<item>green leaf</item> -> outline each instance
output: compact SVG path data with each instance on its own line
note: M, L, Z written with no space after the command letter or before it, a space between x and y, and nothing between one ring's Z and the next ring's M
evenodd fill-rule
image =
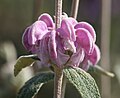
M37 56L35 55L27 55L25 56L20 56L17 60L16 64L14 66L14 75L17 76L20 71L24 68L28 66L29 66L34 63L35 59L32 59Z
M53 80L54 76L54 74L49 72L50 73L40 73L35 76L26 82L24 86L20 89L18 93L17 98L33 98L37 93L39 91L43 84L49 82L51 80Z
M70 82L70 83L74 84L73 85L78 91L82 97L83 98L101 98L100 95L98 88L95 81L90 74L79 68L67 68L63 70L64 74Z

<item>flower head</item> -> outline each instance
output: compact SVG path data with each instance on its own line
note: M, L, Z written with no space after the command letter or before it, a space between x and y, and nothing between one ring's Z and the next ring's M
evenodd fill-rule
M55 29L55 24L52 19L50 15L45 13L40 16L37 21L30 26L26 29L23 35L23 44L26 49L31 52L37 54L40 60L40 67L41 65L45 66L49 66L52 64L54 64L60 67L69 66L73 66L79 67L79 66L84 69L86 69L89 65L88 61L89 62L94 65L99 61L100 57L100 53L99 49L96 45L95 43L96 39L96 36L94 28L89 24L85 22L77 22L74 18L70 17L64 17L61 22L61 26L59 28Z

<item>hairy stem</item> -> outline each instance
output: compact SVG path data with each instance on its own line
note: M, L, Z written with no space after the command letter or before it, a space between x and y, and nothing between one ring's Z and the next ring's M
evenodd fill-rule
M65 96L65 92L67 81L66 77L63 75L63 79L62 88L62 97L60 98L64 98Z
M63 69L57 67L57 66L55 67L54 68L55 75L54 82L54 98L61 98L62 96L62 88L63 74L63 70L62 72ZM61 20L62 16L62 0L55 0L55 24L56 30L59 26L60 27Z
M79 5L79 0L73 0L72 3L71 16L76 19L77 17Z
M59 26L60 26L62 14L62 0L55 0L55 23L57 29Z
M58 68L54 68L55 75L54 82L54 98L62 98L62 83L63 77L63 73L62 69Z

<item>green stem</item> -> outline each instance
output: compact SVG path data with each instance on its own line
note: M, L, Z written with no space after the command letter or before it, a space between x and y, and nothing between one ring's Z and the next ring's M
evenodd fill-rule
M79 0L73 0L72 3L71 16L76 19L77 17L79 5Z
M115 74L108 71L97 65L95 66L90 66L93 67L93 68L97 74L98 73L105 75L109 77L114 77L115 75Z

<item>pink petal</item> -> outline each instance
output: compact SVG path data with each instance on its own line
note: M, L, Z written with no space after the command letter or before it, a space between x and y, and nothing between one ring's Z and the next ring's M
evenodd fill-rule
M57 34L56 33L56 38L57 50L59 49L62 53L65 53L64 45L63 38L62 38Z
M65 32L63 28L59 28L58 27L57 32L59 32L59 34L62 38L67 39L69 38L69 34Z
M75 27L76 28L74 29L83 28L89 31L93 38L94 43L96 40L96 34L94 29L91 25L86 22L79 22Z
M25 48L29 51L31 47L31 45L29 45L28 40L28 35L30 27L27 27L24 32L22 38L22 42Z
M88 70L89 66L92 65L96 65L100 59L100 51L97 45L94 44L94 46L93 53L89 55L85 54L85 57L80 67L85 70Z
M54 27L54 23L51 16L49 14L45 13L43 14L37 19L40 20L46 23L47 27L49 27L53 28Z
M95 65L97 64L100 59L100 51L97 45L94 45L94 49L92 54L90 56L89 54L89 59L92 64Z
M73 23L69 23L71 22L66 18L67 19L63 19L61 23L61 27L57 30L60 34L61 37L64 38L70 39L71 41L75 41L76 39L76 37L74 27L72 24Z
M57 58L56 43L56 31L52 31L50 36L48 45L49 51L50 56L53 60Z
M71 17L67 18L67 20L74 26L78 23L77 20Z
M90 33L89 34L89 30L88 32L87 30L83 28L80 28L76 30L77 40L76 40L80 46L84 49L87 54L90 54L92 52L93 44L93 39Z
M31 26L27 28L24 33L22 37L22 42L26 50L27 50L33 53L36 53L37 47L36 49L35 45L33 45L29 44L29 40L32 40L30 39L29 39L29 35L31 28Z
M58 54L57 53L57 58L55 62L56 62L56 65L60 67L64 65L68 60L69 59L69 55L67 55L58 50L57 52Z
M45 66L49 64L50 62L49 63L50 59L48 49L48 45L49 37L47 37L43 39L39 42L39 48L37 52L39 58L41 62L40 61L41 65Z
M73 41L67 40L64 39L64 48L65 50L69 50L74 53L76 53L76 49L75 45Z
M83 60L85 55L85 54L82 48L79 48L76 53L73 54L70 60L70 66L78 67Z
M86 53L83 61L80 65L79 67L86 71L89 69L90 64L88 59L89 59L87 54Z
M41 21L36 21L31 27L28 34L29 40L28 41L30 45L34 45L37 44L37 41L42 39L44 36L45 35L49 32L48 31L47 27L45 23Z

